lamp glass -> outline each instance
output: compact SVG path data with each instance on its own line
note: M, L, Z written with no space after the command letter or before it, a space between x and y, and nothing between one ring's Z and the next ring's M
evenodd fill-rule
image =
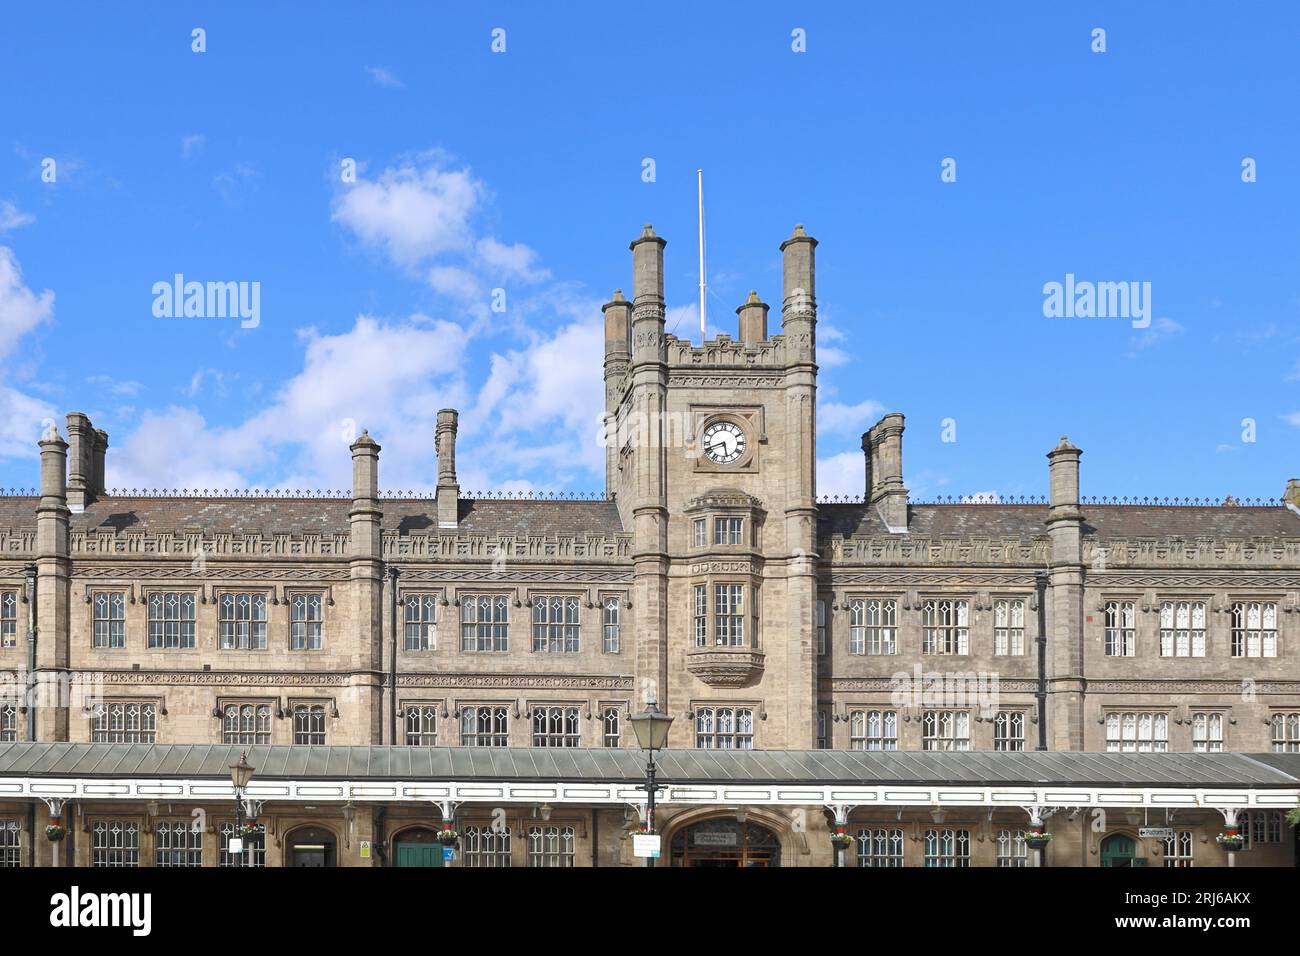
M247 763L246 754L242 753L237 763L230 765L231 777L232 782L237 790L243 790L248 784L254 774L255 768Z
M650 702L641 713L630 715L629 720L633 727L639 746L647 750L658 750L666 747L669 727L673 721L672 717L660 711L655 703Z

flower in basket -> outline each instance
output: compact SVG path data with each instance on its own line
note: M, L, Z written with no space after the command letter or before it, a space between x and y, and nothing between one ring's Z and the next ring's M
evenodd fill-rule
M1023 838L1027 846L1036 849L1041 849L1047 845L1052 838L1052 835L1044 830L1041 826L1031 826L1031 828L1023 833Z
M1226 850L1240 850L1244 845L1244 837L1235 826L1225 828L1224 832L1216 836L1216 840L1220 846Z
M829 837L834 847L846 847L852 844L853 840L852 836L846 832L845 826L836 826Z
M438 839L443 845L448 846L454 845L459 840L459 835L450 822L445 822L438 834Z
M62 825L61 818L52 818L50 823L46 828L45 833L48 840L56 843L62 841L66 835L66 828Z
M254 821L249 821L242 824L239 831L239 836L243 838L253 838L263 836L265 832L265 825Z

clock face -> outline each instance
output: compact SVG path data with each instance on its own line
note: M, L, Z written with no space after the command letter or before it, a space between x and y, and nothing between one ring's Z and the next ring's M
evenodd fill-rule
M744 454L747 444L744 432L738 425L729 421L719 421L713 423L706 428L703 435L703 450L708 459L716 463L729 464L738 461Z

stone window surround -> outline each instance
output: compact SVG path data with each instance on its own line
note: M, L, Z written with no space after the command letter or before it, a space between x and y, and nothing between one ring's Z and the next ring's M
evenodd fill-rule
M245 705L269 705L271 709L272 722L270 730L272 737L271 743L275 745L275 721L284 720L290 713L282 708L279 696L262 696L242 697L226 695L218 695L212 714L216 727L217 742L224 745L225 733L225 708L232 705L241 707Z
M87 733L86 740L93 742L95 729L95 707L101 705L107 707L119 704L154 705L154 743L161 743L161 718L168 716L165 697L160 695L131 695L118 697L106 697L84 704L83 711L86 721Z
M326 608L333 606L332 591L327 587L293 586L283 588L283 598L278 601L273 590L271 605L283 604L286 609L286 647L292 654L318 654L324 652L329 642L329 631L330 615ZM296 649L292 647L293 603L296 596L319 596L321 600L320 628L321 632L321 647ZM271 611L268 611L268 632L272 629ZM268 634L268 648L270 643Z
M396 597L397 613L397 624L400 630L396 644L399 655L421 655L436 654L444 644L443 634L439 633L436 647L426 650L407 649L405 638L406 623L405 613L406 603L410 598L427 596L435 598L436 616L434 623L440 630L446 623L443 609L450 605L446 588L437 586L431 587L412 586L404 587L399 585ZM460 620L457 614L455 648L459 649ZM459 608L459 599L454 604ZM324 644L324 634L321 642Z
M242 585L212 585L208 599L215 609L216 619L216 630L214 636L214 648L220 652L230 652L265 653L271 650L271 608L278 604L275 586L265 585L248 586ZM222 647L220 628L222 622L221 611L221 599L227 595L246 595L255 596L260 594L264 596L265 619L262 623L266 624L266 639L264 647ZM196 606L195 620L196 636L196 650L199 644L199 612ZM288 620L288 611L286 603L286 623Z

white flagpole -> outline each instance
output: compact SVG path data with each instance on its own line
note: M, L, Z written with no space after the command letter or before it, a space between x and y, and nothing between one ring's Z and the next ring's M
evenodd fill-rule
M700 274L699 297L699 311L702 342L706 335L706 289L705 266L705 243L703 201L702 180L702 169L697 169L698 213L699 237L699 270Z

